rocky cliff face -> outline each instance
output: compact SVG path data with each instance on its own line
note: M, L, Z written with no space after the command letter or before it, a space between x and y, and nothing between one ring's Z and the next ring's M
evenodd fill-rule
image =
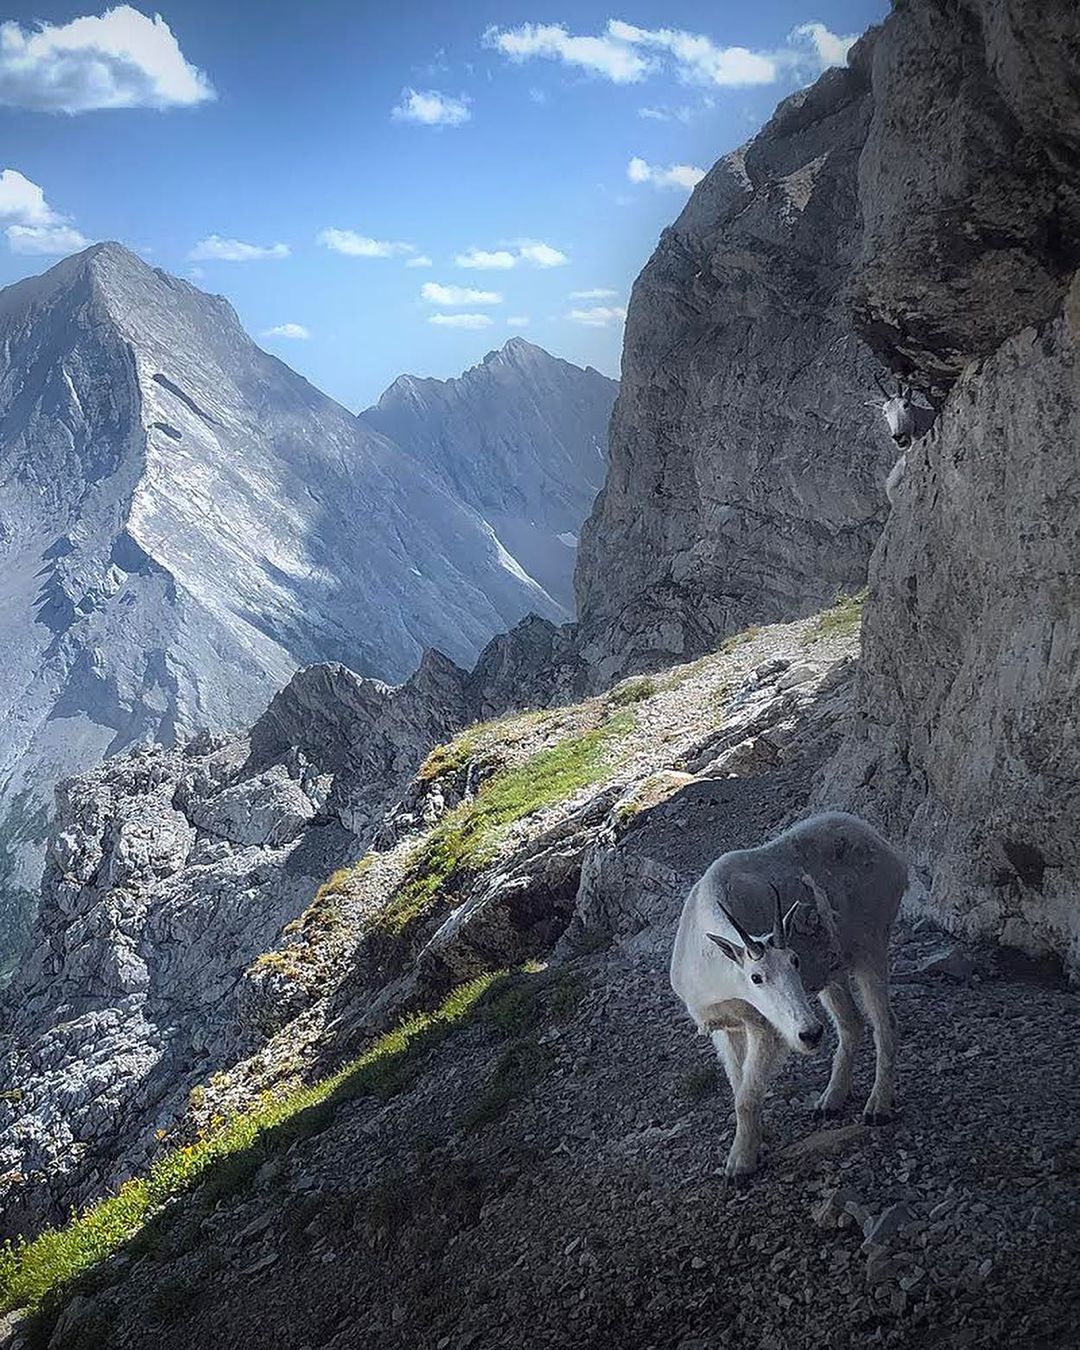
M1074 78L1080 53L1080 15L1074 7L970 2L942 10L932 5L904 5L888 23L874 55L875 113L860 168L860 197L868 231L855 283L860 331L882 357L928 389L949 390L937 430L908 455L908 472L873 562L856 724L819 796L875 816L896 839L905 839L925 882L924 905L958 931L985 934L1034 952L1054 951L1080 967L1078 677L1080 669L1080 525L1080 281L1080 95Z
M872 113L869 39L854 51L850 69L829 71L816 85L789 98L749 145L719 161L698 187L635 284L628 315L620 391L613 418L608 479L582 536L576 581L584 650L603 678L708 650L722 636L756 622L812 612L865 581L866 564L884 518L883 482L894 456L865 404L874 394L872 357L852 333L847 289L861 243L856 171Z
M488 521L507 550L562 608L565 620L574 618L573 573L578 533L605 478L609 419L618 385L590 367L583 370L520 338L514 338L457 379L445 380L401 376L360 419L410 454L434 478Z
M0 904L0 960L30 909L28 890L36 887L51 791L57 779L138 740L175 744L201 729L247 727L298 666L317 660L343 662L363 674L402 680L430 644L460 662L472 662L488 640L531 611L558 619L565 611L526 570L445 472L441 478L251 343L228 304L143 263L118 245L98 245L0 294L0 419L4 424L0 456L0 629L5 651L0 688ZM595 442L610 382L562 363L513 355L492 356L490 387L472 417L496 416L500 392L512 402L508 423L524 412L559 429L559 524L576 531L602 464ZM581 412L586 388L595 399L575 441L565 420ZM495 469L507 503L513 495L513 464L500 461ZM521 478L524 496L536 495L536 462ZM553 406L566 393L572 407Z

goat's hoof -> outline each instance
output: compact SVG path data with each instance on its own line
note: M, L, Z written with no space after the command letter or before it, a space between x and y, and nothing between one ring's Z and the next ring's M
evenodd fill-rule
M879 1112L866 1111L863 1115L863 1122L870 1126L882 1126L891 1123L894 1115L890 1112L878 1111Z
M749 1187L752 1175L749 1171L731 1174L725 1174L723 1189L726 1194L729 1190L736 1193L745 1192Z
M843 1113L843 1108L839 1106L825 1106L820 1104L814 1107L813 1114L814 1118L818 1120L835 1120L841 1117Z

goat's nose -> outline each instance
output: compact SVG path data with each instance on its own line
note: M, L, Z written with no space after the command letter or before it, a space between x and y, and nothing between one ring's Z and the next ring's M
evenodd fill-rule
M799 1040L810 1047L817 1047L822 1040L824 1029L822 1025L818 1024L812 1029L799 1030Z
M900 448L907 448L910 443L910 436L904 433L896 433L891 437Z

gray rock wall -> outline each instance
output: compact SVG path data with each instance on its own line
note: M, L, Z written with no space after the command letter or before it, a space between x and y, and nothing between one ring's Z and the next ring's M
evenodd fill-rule
M884 515L883 481L895 455L866 403L875 396L873 359L852 333L846 289L861 246L855 172L872 111L868 72L872 36L858 44L850 69L835 69L781 104L772 120L749 145L719 161L698 187L635 284L627 321L621 385L613 419L608 479L582 535L576 580L583 649L599 686L633 669L648 669L711 649L722 636L756 622L806 615L861 585Z
M860 198L868 232L855 287L861 333L885 360L927 388L950 389L937 430L908 454L908 471L872 564L856 717L850 736L818 792L818 799L863 811L908 845L926 888L914 898L957 931L984 935L1080 966L1080 736L1080 364L1080 287L1072 274L1080 244L1080 84L1080 13L1075 6L971 1L957 5L906 4L887 22L874 56L875 115L860 167Z

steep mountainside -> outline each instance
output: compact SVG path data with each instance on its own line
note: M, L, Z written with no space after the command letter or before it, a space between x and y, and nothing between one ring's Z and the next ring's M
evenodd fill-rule
M829 71L817 84L789 98L750 144L719 161L698 187L635 284L628 315L620 390L613 419L608 479L582 535L576 581L585 654L607 678L709 649L720 637L749 623L810 613L862 582L884 515L883 481L895 456L866 404L875 395L873 358L852 333L846 287L861 244L856 169L872 111L868 66L871 42L866 39L853 50L850 69Z
M604 480L609 420L618 385L590 367L583 370L518 337L457 378L443 381L402 375L361 418L414 457L428 472L490 523L502 543L524 568L562 606L566 619L574 617L573 572L578 532Z
M100 245L0 294L0 628L6 653L0 676L0 883L9 911L0 942L28 908L25 887L36 886L49 797L57 779L141 738L170 744L200 729L247 726L300 664L329 659L381 678L404 678L430 644L463 663L528 611L561 618L564 609L514 559L486 520L453 489L250 341L228 304L143 263L118 245ZM570 506L573 466L561 466L565 516L583 516L599 466L591 426L578 445L590 468ZM501 478L509 494L513 465L500 464ZM536 464L524 475L531 491Z
M903 6L888 23L874 58L875 114L860 168L860 196L868 230L854 286L860 331L885 360L928 389L950 391L937 430L908 455L908 472L873 562L858 710L848 742L819 797L869 814L908 846L925 884L924 904L957 932L987 935L1036 953L1056 952L1080 970L1080 336L1080 16L1077 7L967 0L945 12L930 4Z

